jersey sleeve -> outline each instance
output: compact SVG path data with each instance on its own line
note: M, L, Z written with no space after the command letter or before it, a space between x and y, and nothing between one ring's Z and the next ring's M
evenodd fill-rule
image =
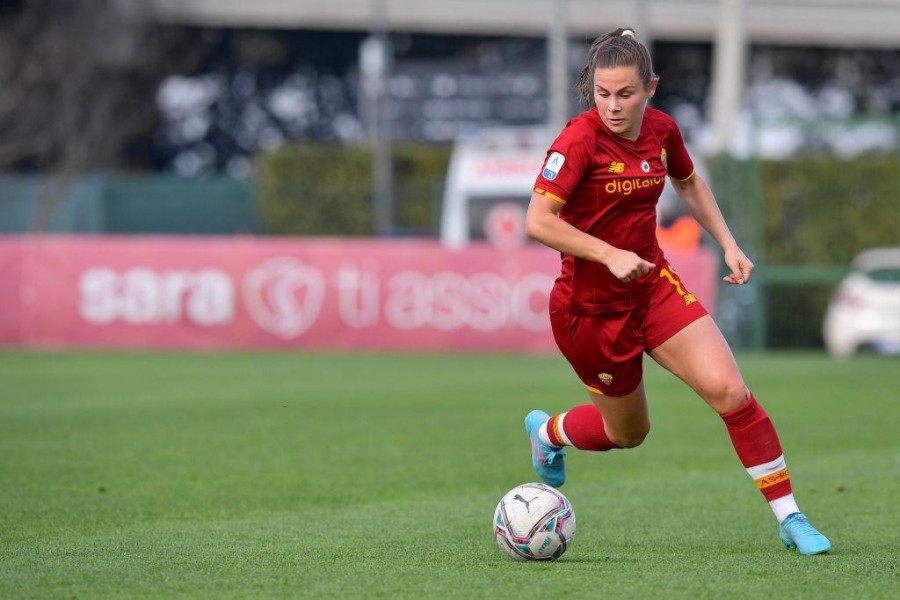
M534 191L545 195L561 203L565 203L570 197L582 179L589 165L591 133L580 127L578 121L573 121L563 130L548 150L541 170L534 185Z
M681 181L688 179L694 174L694 164L685 146L682 135L676 123L672 120L670 123L670 128L667 141L668 149L668 154L666 167L668 175L673 179Z

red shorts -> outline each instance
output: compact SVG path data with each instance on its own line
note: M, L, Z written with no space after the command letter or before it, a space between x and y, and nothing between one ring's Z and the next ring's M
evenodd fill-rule
M638 387L643 375L642 364L643 352L656 348L690 323L707 314L707 310L683 285L672 267L666 263L661 270L649 302L626 310L610 313L583 315L573 314L563 309L551 307L550 316L554 337L559 348L583 383L592 391L610 396L624 396Z

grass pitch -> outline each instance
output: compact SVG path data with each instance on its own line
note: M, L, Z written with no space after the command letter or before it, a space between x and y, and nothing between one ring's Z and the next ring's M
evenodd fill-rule
M555 412L585 401L585 393L559 356L427 355L45 353L0 351L0 598L264 598L268 597L523 598L537 596L583 598L890 598L900 590L900 501L900 360L867 356L840 363L814 353L739 356L746 379L778 426L799 504L835 545L832 555L802 558L781 546L772 514L735 457L722 422L678 381L647 361L653 432L639 449L599 454L570 451L567 494L577 513L578 531L572 548L556 563L516 563L505 557L494 542L490 523L496 502L510 487L534 479L521 418L535 406Z

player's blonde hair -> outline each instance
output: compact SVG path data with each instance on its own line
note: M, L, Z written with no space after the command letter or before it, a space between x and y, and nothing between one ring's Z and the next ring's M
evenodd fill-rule
M656 76L654 72L650 55L646 47L636 39L634 31L629 28L620 28L598 37L593 41L587 55L587 60L579 78L577 88L582 100L588 108L595 108L594 91L594 74L598 68L613 68L625 66L632 66L636 68L642 83L647 87Z

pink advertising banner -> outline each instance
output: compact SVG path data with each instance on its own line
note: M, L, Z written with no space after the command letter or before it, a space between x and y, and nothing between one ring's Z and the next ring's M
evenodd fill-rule
M449 250L431 241L218 237L10 236L0 238L0 343L26 346L197 349L247 349L256 348L549 351L555 349L547 315L548 296L559 267L558 253L535 244L507 250L479 244L460 250ZM686 284L710 310L714 309L717 262L712 252L702 248L693 254L668 256Z

